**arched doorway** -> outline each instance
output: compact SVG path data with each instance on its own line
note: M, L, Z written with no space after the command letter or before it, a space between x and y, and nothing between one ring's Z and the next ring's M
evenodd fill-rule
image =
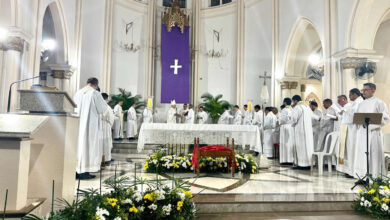
M308 96L310 94L320 100L322 97L322 80L324 64L323 63L323 52L321 39L314 25L307 19L301 17L296 22L290 35L285 55L283 67L284 73L283 81L294 81L298 83L296 88L282 89L282 98L286 97L290 97L296 94L301 95L304 101Z

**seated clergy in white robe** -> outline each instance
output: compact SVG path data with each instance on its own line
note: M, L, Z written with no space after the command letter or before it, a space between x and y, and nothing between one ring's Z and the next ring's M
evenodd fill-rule
M266 115L264 119L264 155L270 158L271 157L273 157L274 140L273 136L274 130L276 126L276 121L277 121L276 117L273 113L272 111L272 107L266 107L265 109L265 113Z
M325 140L327 135L332 132L333 132L335 127L335 123L334 123L337 117L337 114L335 110L332 106L332 100L328 99L324 99L323 104L324 108L323 115L320 122L320 134L319 136L317 145L315 145L316 148L314 149L316 152L321 151L324 149Z
M299 95L295 95L292 99L294 106L291 115L292 125L294 128L295 139L294 152L294 164L300 167L307 167L311 165L311 160L314 149L313 148L313 134L311 120L311 111L309 107L304 103Z
M354 158L356 150L357 126L353 122L354 113L357 112L359 105L363 100L360 90L356 88L349 91L349 97L352 103L342 114L342 126L340 140L340 153L342 152L343 143L345 146L344 156L340 154L340 160L337 168L338 170L347 174L350 176L354 176L353 172L354 168ZM346 131L344 128L345 125ZM343 141L343 137L345 140Z
M259 105L255 105L254 109L255 109L254 115L252 123L253 125L258 127L259 129L260 135L260 139L262 134L261 134L263 123L263 111L260 110L260 106ZM261 152L262 148L262 146L250 146L250 150L256 151L255 152L255 156L257 156Z
M89 78L86 86L75 93L74 100L77 106L75 111L80 118L79 123L79 129L77 155L78 163L76 169L78 175L77 177L81 179L89 179L95 177L88 172L95 172L99 171L102 158L102 146L101 142L103 138L101 136L102 126L100 117L107 109L107 105L102 96L96 89L98 86L98 80L95 78Z
M248 105L245 104L244 107L244 112L242 118L243 116L243 125L251 125L252 123L252 111L248 110Z
M187 112L186 114L185 112L185 124L194 124L195 118L195 113L193 109L193 105L191 104L189 104L189 108Z
M174 99L172 102L171 100L171 106L168 111L167 116L167 124L176 124L177 117L181 115L177 114L176 105L176 103Z
M294 138L294 129L291 124L291 115L292 111L291 102L292 102L290 98L285 98L283 102L283 108L281 111L279 119L280 127L280 163L293 163L293 158Z
M116 139L122 139L123 137L123 124L124 112L122 108L123 102L124 101L119 101L119 102L114 108L114 112L115 118L114 125L113 138Z
M233 124L236 125L241 125L242 123L242 114L240 110L239 111L239 107L240 106L236 105L234 107L234 115Z
M234 118L233 117L231 114L230 116L229 107L225 106L224 108L224 112L220 117L218 120L218 124L230 124L230 120Z
M382 120L380 125L369 125L369 161L370 173L374 178L379 177L386 174L385 167L384 155L383 142L383 134L380 128L388 123L389 119L388 109L386 103L379 99L374 96L376 88L376 85L371 83L365 83L363 89L363 95L365 100L360 103L358 107L357 113L382 113ZM356 178L358 174L361 177L365 175L367 166L366 161L366 129L362 125L358 125L357 132L356 150L355 154L354 171L354 175Z
M142 115L143 117L143 123L153 123L153 110L151 108L147 107L148 108L145 108Z
M113 111L113 110L107 103L107 107L105 112L101 116L102 123L102 127L103 143L102 141L103 155L104 161L101 162L107 162L111 161L111 151L113 147L112 138L112 129L114 122L115 117ZM106 103L108 102L108 96L106 93L102 93L102 96Z
M132 139L137 135L137 128L138 130L137 119L136 111L135 109L136 105L135 103L129 108L127 116L127 125L126 134L127 138Z
M320 122L322 117L322 113L318 108L318 103L314 101L311 101L309 105L310 109L312 110L312 114L311 116L312 120L313 136L314 149L320 149L320 146L318 146L318 142L321 131Z
M201 105L199 108L199 112L197 114L198 124L206 124L207 120L208 120L208 116L207 112L205 112L203 107Z

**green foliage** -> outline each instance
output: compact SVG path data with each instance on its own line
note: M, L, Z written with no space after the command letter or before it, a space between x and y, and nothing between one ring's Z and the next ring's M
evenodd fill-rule
M204 111L208 112L213 123L217 123L220 116L224 111L224 107L226 106L230 108L231 107L230 103L224 100L221 100L222 96L221 94L218 95L214 97L214 96L209 93L206 93L201 96L202 100L203 98L203 103L199 104L204 107Z
M375 218L390 219L390 182L388 177L383 176L382 178L373 178L369 177L370 179L370 184L367 186L363 186L359 191L359 195L352 205L353 209L357 212L361 214L369 215Z
M124 90L126 89L119 88L119 94L113 95L111 97L111 106L112 108L121 101L123 101L123 104L122 109L124 110L128 110L135 102L136 104L136 105L135 109L137 113L140 113L141 111L145 106L145 102L142 101L142 97L139 95L137 95L133 96L131 92ZM127 112L125 115L125 121L127 117Z

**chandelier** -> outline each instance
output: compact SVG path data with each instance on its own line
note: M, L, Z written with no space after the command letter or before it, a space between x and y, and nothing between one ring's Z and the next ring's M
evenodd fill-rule
M226 53L223 49L219 50L215 50L215 42L216 40L218 44L219 43L220 37L220 32L213 30L213 44L212 49L207 52L206 55L207 56L210 58L218 58L222 57L226 55Z
M138 45L136 46L133 41L133 27L134 23L133 21L128 23L125 26L125 32L127 36L130 31L131 31L131 43L124 43L121 41L119 45L120 48L126 52L134 52L134 53L138 51L141 47Z

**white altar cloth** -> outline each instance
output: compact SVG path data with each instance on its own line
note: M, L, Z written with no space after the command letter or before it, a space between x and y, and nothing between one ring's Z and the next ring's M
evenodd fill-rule
M229 137L231 142L232 137L235 141L235 145L241 145L244 149L246 145L252 146L256 146L257 148L261 148L261 142L259 130L257 126L249 125L233 125L211 124L176 124L154 123L149 124L142 124L139 134L137 148L139 153L143 150L145 144L193 144L195 136L200 138L200 144L226 144L226 138Z

